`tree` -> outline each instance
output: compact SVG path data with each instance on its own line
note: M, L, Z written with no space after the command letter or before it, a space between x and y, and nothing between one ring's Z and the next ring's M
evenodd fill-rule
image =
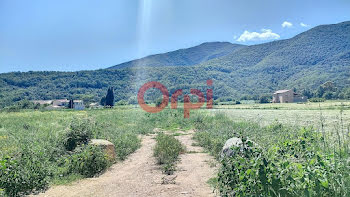
M164 97L161 97L157 99L155 105L156 103L157 108L158 107L162 104L163 98Z
M270 97L271 96L268 96L264 95L266 96L261 96L259 99L259 103L269 103Z
M106 99L106 106L114 106L114 96L113 87L110 87L107 92Z
M312 98L313 96L313 95L311 91L307 89L304 89L302 93L302 95L308 97L308 98Z
M106 104L106 98L107 97L103 96L100 101L100 105L105 106Z
M71 109L75 108L74 107L74 103L73 99L70 99L69 102L68 108Z

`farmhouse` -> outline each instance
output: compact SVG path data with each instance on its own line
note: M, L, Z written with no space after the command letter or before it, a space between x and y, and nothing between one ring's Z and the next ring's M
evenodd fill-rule
M307 102L307 97L301 95L296 93L292 90L277 90L273 95L273 103L285 103L302 102Z
M61 107L68 107L69 105L69 100L65 99L61 99L57 100L54 100L52 104L52 106L55 106L58 107L56 106Z

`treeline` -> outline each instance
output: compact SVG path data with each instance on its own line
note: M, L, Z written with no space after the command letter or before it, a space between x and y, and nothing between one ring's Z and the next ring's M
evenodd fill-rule
M102 97L105 96L108 88L113 86L115 102L137 104L137 94L140 87L145 83L151 81L158 81L167 87L170 95L178 89L183 89L184 94L188 94L191 88L200 90L205 94L207 89L210 88L214 90L214 100L226 101L230 100L258 100L263 96L272 96L273 92L279 89L291 89L296 88L297 92L309 97L310 98L317 97L329 99L349 99L349 83L345 70L339 70L338 75L328 75L325 73L322 77L317 74L311 74L301 73L307 77L301 78L302 82L296 84L291 82L294 75L298 75L302 72L293 75L293 71L288 71L289 78L277 77L281 74L285 75L286 73L277 72L273 74L261 73L252 70L244 69L235 72L228 66L223 70L224 65L215 65L214 62L211 66L203 65L199 66L181 67L131 68L106 70L67 72L19 72L0 74L0 108L6 107L23 100L43 100L66 99L75 99L83 100L85 104L100 102ZM150 90L146 96L146 100L155 101L160 97L159 91L155 90ZM326 81L332 81L333 85L336 84L336 89L332 85L321 87ZM207 79L213 79L213 87L208 87L206 83Z
M316 89L314 90L308 89L304 89L300 91L295 88L292 88L294 92L306 97L312 102L322 102L326 100L333 100L340 99L349 100L350 98L350 87L341 89L336 86L333 82L329 81L327 81ZM245 100L252 100L256 101L260 103L268 103L272 101L272 94L266 95L268 94L264 94L262 95L245 95L241 97L237 100L232 97L226 96L219 98L216 103L223 102L229 104L240 104L240 101Z
M309 90L310 89L305 89L302 91L302 95L306 96L309 98L321 98L329 100L330 99L350 99L350 87L348 88L341 89L336 87L336 86L333 82L329 81L325 83L321 85L320 85L318 89L313 91Z

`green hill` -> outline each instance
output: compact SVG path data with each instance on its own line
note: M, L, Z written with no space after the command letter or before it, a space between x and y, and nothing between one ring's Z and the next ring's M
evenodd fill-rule
M67 98L71 97L84 99L88 101L98 101L105 93L108 87L112 85L115 89L116 100L135 100L138 89L146 81L158 81L166 85L171 93L176 89L181 88L187 91L191 88L199 88L205 91L207 79L214 79L214 98L230 97L238 99L245 95L257 95L270 94L277 89L295 88L300 91L304 89L315 89L327 81L333 81L339 89L350 87L350 21L332 25L322 25L309 30L289 39L249 46L244 46L227 43L207 43L187 49L152 56L122 64L106 69L91 71L69 72L20 72L0 74L0 106L5 106L22 99L44 99Z
M148 56L144 58L139 59L127 62L111 67L109 68L112 69L130 67L159 66L189 66L194 65L216 58L224 56L231 53L240 48L244 48L244 45L234 44L227 42L208 42L197 46L185 49L182 49L170 52Z

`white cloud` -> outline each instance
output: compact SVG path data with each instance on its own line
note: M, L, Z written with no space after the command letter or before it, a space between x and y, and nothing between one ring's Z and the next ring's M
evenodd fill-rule
M284 28L286 27L289 28L293 26L293 24L291 22L285 21L280 25Z
M304 27L308 27L309 25L306 24L301 22L300 25L300 26Z
M280 37L281 36L277 34L272 32L272 30L268 29L264 29L260 30L262 31L261 33L255 32L250 32L246 30L245 29L244 33L236 40L240 42L253 41L259 41L268 40L279 39Z

